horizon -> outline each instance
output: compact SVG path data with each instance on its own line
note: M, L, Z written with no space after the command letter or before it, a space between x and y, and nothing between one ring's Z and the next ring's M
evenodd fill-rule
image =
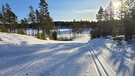
M100 6L105 7L109 4L110 0L102 1L104 0L96 0L92 1L86 0L85 1L81 0L77 1L79 0L75 0L73 1L69 0L63 1L64 0L59 0L55 2L52 0L44 0L48 3L48 7L50 14L51 18L52 16L53 21L73 21L74 19L78 21L82 20L83 21L94 21L96 20L96 16L97 12L100 7ZM24 18L28 18L28 17L29 11L30 13L29 7L31 4L34 8L35 9L33 10L38 9L39 0L32 1L28 0L19 1L11 0L13 1L9 0L3 0L2 2L1 0L0 7L2 7L2 3L4 6L7 2L9 4L12 10L18 17L18 21L19 21Z

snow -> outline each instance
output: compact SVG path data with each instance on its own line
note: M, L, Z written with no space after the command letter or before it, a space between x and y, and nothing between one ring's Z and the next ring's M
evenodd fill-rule
M4 33L0 33L0 37L2 41L0 41L0 76L135 76L135 41L131 44L129 44L117 45L116 42L111 39L100 38L91 40L90 39L89 35L86 33L80 34L80 36L72 41L62 41L44 40L40 40L36 38L29 36L14 34Z

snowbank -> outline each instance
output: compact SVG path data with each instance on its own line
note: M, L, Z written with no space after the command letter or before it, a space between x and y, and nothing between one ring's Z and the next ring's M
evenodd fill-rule
M0 37L2 41L0 41L0 45L4 45L0 47L4 47L15 46L18 45L16 46L23 45L24 46L25 45L37 43L39 42L39 40L33 37L29 36L22 35L16 34L4 33L0 33Z

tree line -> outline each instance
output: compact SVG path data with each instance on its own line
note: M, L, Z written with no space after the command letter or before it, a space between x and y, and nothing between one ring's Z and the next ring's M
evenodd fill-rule
M85 21L78 21L74 20L69 22L56 21L55 23L53 20L50 16L49 10L48 9L48 5L46 1L44 0L40 0L39 4L38 9L34 9L34 7L30 5L29 8L28 18L24 18L19 21L18 22L18 17L12 10L9 4L7 2L4 6L3 4L0 11L0 31L3 32L15 33L17 32L19 34L25 34L24 30L22 30L28 28L32 28L36 30L37 30L37 32L36 37L40 39L46 39L46 35L49 36L54 36L52 35L56 33L55 32L51 32L52 29L56 29L64 27L72 29L72 32L75 34L81 33L84 28L88 28L95 27L92 25L95 25L95 22ZM40 30L42 30L42 33L40 33ZM54 39L57 39L55 36Z
M116 10L114 8L113 2L110 2L110 3L107 8L103 9L105 8L100 7L100 8L97 14L96 15L97 22L97 26L96 28L92 28L91 34L92 38L96 38L103 37L110 35L112 35L114 38L115 39L118 37L116 36L123 35L125 36L125 40L128 41L132 40L133 36L134 34L135 36L135 1L133 0L119 0L120 4L118 7L120 9Z
M17 29L17 33L24 34L24 31L21 29L26 28L27 28L31 27L38 30L37 37L37 38L42 39L46 39L46 36L44 35L48 35L49 37L50 33L50 30L53 29L54 24L52 18L51 19L50 14L48 10L48 5L46 1L44 0L40 0L40 2L38 8L40 9L34 9L33 6L29 6L30 11L28 15L28 18L21 19L20 21L17 21L17 15L15 15L15 14L12 10L9 4L7 3L4 5L2 5L0 13L0 31L3 32L11 32L15 33ZM39 30L42 30L42 33L39 33ZM30 26L31 25L33 26Z
M34 9L34 7L33 6L29 6L29 9L28 18L21 19L19 22L17 18L18 17L12 10L9 4L7 3L4 5L2 5L0 13L0 31L3 32L11 32L15 33L17 29L17 33L21 34L25 34L23 30L21 29L28 28L32 28L36 30L37 30L37 32L36 37L40 39L46 39L46 35L48 36L52 36L52 34L51 30L54 29L66 27L67 28L71 28L73 33L76 34L82 33L82 31L86 28L92 28L91 35L92 39L95 38L104 37L110 35L111 35L115 38L119 35L125 35L125 40L127 41L132 40L133 36L135 33L135 1L133 0L120 0L118 1L122 4L117 8L120 8L116 11L114 8L113 2L110 2L110 3L107 8L102 8L101 6L96 16L97 22L91 21L76 21L75 19L72 21L68 22L64 22L60 21L54 22L50 15L47 2L44 0L40 0L39 4L38 5L38 9ZM42 33L40 33L40 30L42 30ZM57 39L56 37L55 39Z
M32 28L36 30L37 30L37 32L36 37L40 39L46 39L46 36L44 35L51 36L56 32L53 32L52 34L51 30L53 29L64 28L66 28L64 27L72 29L72 32L75 34L82 33L83 29L85 28L89 28L94 27L94 26L96 22L84 21L80 20L82 21L76 21L74 18L74 20L69 22L68 20L68 22L60 21L56 21L54 22L52 18L50 16L48 9L48 5L45 0L40 0L39 7L39 11L38 9L34 9L34 7L33 6L29 6L29 9L28 18L20 19L22 20L18 21L17 16L12 10L10 7L10 6L7 2L4 6L3 4L0 12L0 30L1 32L5 32L16 33L16 30L18 34L25 34L25 31L24 33L23 29L28 28ZM40 33L40 30L42 30L42 33ZM56 39L56 37L53 38Z

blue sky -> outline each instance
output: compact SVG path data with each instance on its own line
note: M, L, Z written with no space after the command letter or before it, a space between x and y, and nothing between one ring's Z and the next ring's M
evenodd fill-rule
M48 8L49 7L50 16L52 17L54 21L70 21L74 19L79 20L94 20L95 18L95 16L100 6L104 7L108 7L106 6L108 5L110 0L47 0L45 1L49 4ZM25 17L26 17L26 19L29 12L29 8L28 8L31 4L36 10L38 7L38 5L40 0L0 0L0 6L2 6L2 4L8 3L12 9L13 12L17 15L19 20Z

